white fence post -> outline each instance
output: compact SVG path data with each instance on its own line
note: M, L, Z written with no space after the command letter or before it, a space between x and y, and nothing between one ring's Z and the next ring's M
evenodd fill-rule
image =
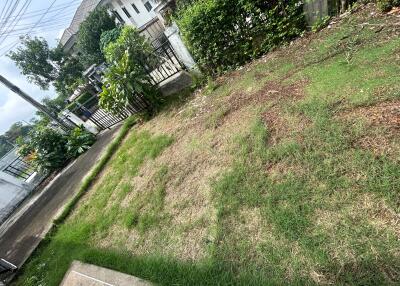
M197 71L198 69L196 64L194 60L183 41L181 37L179 29L175 22L171 27L167 27L164 33L166 37L167 37L171 45L180 61L185 65L188 70L193 70Z

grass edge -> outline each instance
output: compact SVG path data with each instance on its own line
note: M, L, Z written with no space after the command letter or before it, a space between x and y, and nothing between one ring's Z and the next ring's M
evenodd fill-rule
M135 125L136 121L136 117L129 117L125 122L121 128L118 134L107 147L105 151L99 160L94 167L90 170L88 175L84 179L80 186L78 191L72 199L67 203L62 212L58 217L53 220L53 226L61 224L69 215L83 196L89 189L93 184L96 179L105 166L117 150L120 144L134 125ZM51 233L52 229L48 232Z

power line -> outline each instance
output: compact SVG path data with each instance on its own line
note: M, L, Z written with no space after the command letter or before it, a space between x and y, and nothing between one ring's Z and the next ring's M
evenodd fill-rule
M4 35L5 35L13 30L18 23L20 19L20 18L26 11L32 1L33 0L29 0L25 2L20 9L17 14L17 18L13 19L8 26L8 31L7 28L4 29L5 31L1 33L0 34L0 42ZM7 36L4 37L4 38L5 39Z
M18 0L13 4L11 1L6 11L5 12L4 17L5 15L5 22L1 25L0 26L0 30L4 28L4 24L5 26L9 19L9 18L15 10L18 4L19 0Z
M57 5L54 5L50 11L52 12L62 10L69 7L76 2L76 3L80 3L82 1L80 0L73 0L69 2ZM42 12L47 10L47 8L43 9L40 9L32 11L25 13L25 16L30 17L32 17L37 16L42 14ZM1 14L0 15L0 22L4 21L3 20ZM15 17L16 16L12 16L11 18Z
M63 9L58 8L59 12L53 15L52 14L52 19L48 19L43 22L43 18L50 13L56 12L56 7L64 7L69 6L77 2L73 0L66 4L54 5L55 0L45 11L41 16L41 19L32 26L29 24L20 24L16 23L15 28L7 30L6 34L4 35L4 39L11 37L21 37L27 35L27 34L32 35L40 34L42 31L33 31L38 28L46 27L46 31L52 31L58 29L63 28L68 25L63 21L71 18L67 16L63 18L56 18L57 15L64 15L68 12ZM82 5L82 3L77 7L72 7L76 10L73 17L74 19L79 9L84 9L98 5L100 1L93 2L87 5ZM5 55L17 45L20 41L16 41L12 44L7 46L12 46L1 54L0 57ZM0 50L5 50L5 47L1 47ZM23 13L22 16L23 16L29 13ZM39 9L35 11L40 11Z
M34 30L39 23L40 25L40 23L47 14L48 12L53 6L57 0L53 0L53 1L49 7L41 16L34 26L32 27L31 28L27 33L28 34ZM9 49L4 53L0 56L4 56L6 54L15 47L18 43L15 44Z

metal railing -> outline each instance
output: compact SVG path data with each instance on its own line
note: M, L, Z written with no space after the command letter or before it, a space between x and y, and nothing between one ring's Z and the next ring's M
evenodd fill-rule
M84 121L90 120L92 122L101 130L109 128L119 123L131 115L140 112L144 110L148 107L148 104L141 94L133 94L130 100L130 103L124 107L119 109L112 113L100 108L99 103L99 99L97 95L94 95L82 104L77 104L75 108L69 111L72 112Z
M168 40L167 40L158 47L154 50L154 54L156 58L156 65L151 67L152 66L145 65L146 70L151 78L151 84L156 85L160 84L174 75L185 69L185 66L181 63L179 59L176 55L174 50Z
M35 171L32 165L21 156L19 156L11 162L3 171L4 172L17 178L21 179L25 181L29 179L33 174Z

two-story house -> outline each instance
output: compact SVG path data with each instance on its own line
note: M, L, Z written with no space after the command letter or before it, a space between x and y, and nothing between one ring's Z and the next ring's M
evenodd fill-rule
M60 42L63 47L65 52L70 53L76 52L75 46L77 39L77 34L81 23L85 20L89 13L98 7L103 6L107 7L109 11L115 15L117 21L118 21L122 24L132 25L143 31L158 20L157 12L165 5L165 1L153 0L83 0L77 9L69 27L64 32L60 40ZM150 27L154 30L155 28L159 34L163 32L159 29L163 29L162 24L158 23L155 27Z

